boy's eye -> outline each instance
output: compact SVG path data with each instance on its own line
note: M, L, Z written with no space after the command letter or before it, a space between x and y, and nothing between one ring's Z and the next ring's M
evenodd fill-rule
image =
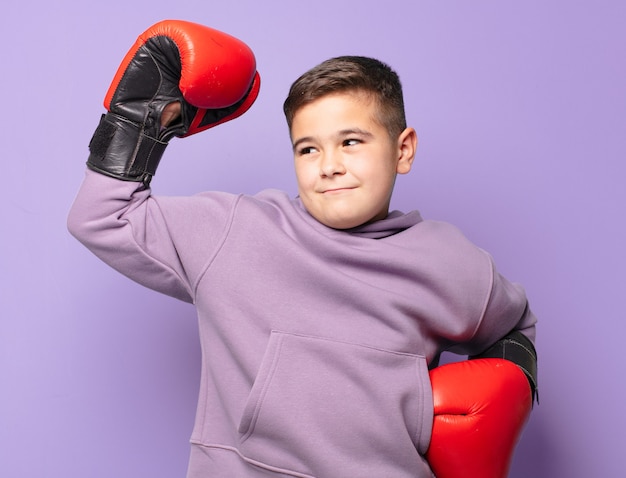
M351 138L343 141L343 146L353 146L361 143L361 141L357 139L353 138Z
M298 153L300 154L298 155L305 155L310 154L316 151L315 147L309 146L308 147L304 147L299 149Z

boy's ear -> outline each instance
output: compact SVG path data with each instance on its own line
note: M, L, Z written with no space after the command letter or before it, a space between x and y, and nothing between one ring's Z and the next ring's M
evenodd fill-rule
M417 135L414 129L408 126L398 137L398 158L396 170L397 174L407 174L411 169L416 152L418 141Z

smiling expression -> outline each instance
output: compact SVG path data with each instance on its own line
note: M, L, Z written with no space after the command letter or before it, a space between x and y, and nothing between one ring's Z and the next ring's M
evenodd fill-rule
M348 229L370 222L383 219L387 216L396 174L404 174L410 171L417 143L415 131L408 127L396 138L392 138L387 130L377 118L376 103L368 93L356 92L328 94L302 107L295 114L291 129L295 166L299 195L307 211L322 224L337 229Z

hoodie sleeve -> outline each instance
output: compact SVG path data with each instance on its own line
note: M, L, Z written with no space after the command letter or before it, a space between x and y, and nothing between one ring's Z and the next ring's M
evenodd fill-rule
M490 285L479 322L471 341L460 350L450 349L455 352L475 355L480 353L513 331L518 331L525 335L531 342L535 343L535 329L537 320L530 308L524 288L519 284L510 281L498 272L490 255L483 251L490 265Z
M70 233L107 264L138 283L160 292L187 302L193 302L196 281L204 265L216 251L225 234L236 200L235 196L222 193L207 193L203 195L176 198L152 196L150 189L145 189L141 183L122 181L87 170L86 175L70 211L67 222Z

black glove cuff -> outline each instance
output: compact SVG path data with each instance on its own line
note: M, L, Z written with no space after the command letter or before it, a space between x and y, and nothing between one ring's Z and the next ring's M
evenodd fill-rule
M89 144L90 155L87 162L89 168L100 173L123 180L141 182L148 186L152 177L155 173L161 158L168 143L146 135L139 125L115 114L108 113L102 115L100 122Z
M537 356L535 348L533 344L525 335L518 331L514 331L495 343L485 351L477 355L469 357L470 359L487 358L502 358L510 361L519 366L526 376L530 384L533 402L538 399L537 376Z

